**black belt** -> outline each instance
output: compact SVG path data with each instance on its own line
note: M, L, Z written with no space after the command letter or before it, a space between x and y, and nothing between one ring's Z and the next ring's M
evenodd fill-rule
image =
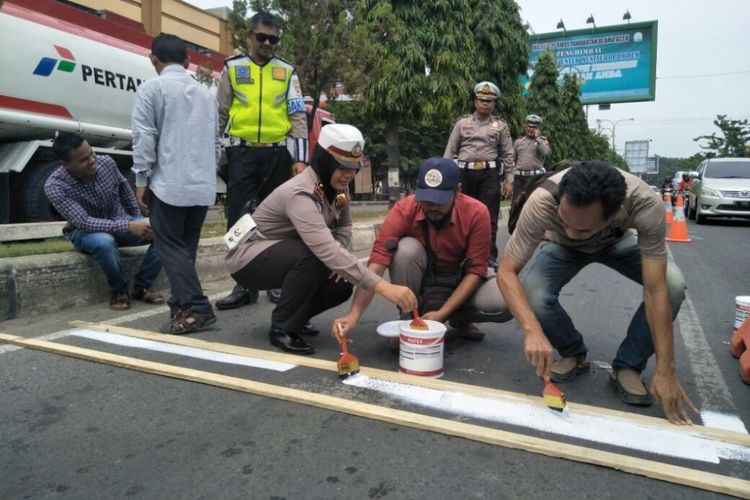
M286 147L286 141L281 141L274 143L255 143L247 141L243 139L234 137L230 137L229 140L231 146L238 146L252 148L267 148Z
M479 170L492 169L497 167L497 163L494 159L490 161L457 161L458 166L462 169L475 170Z
M515 175L519 175L523 177L531 176L541 174L546 172L547 171L543 168L539 168L541 169L527 170L523 170L517 169L515 173Z

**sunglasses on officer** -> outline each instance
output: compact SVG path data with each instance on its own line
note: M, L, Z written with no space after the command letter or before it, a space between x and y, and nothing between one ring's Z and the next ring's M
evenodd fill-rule
M477 100L483 103L492 103L496 101L494 99L482 98L476 97L476 101Z
M276 45L280 40L279 36L275 35L270 35L263 33L257 33L251 32L256 40L260 43L264 43L267 41L272 45Z

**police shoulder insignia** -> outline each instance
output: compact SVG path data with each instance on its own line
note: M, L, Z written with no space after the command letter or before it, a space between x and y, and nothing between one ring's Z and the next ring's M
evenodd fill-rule
M274 80L278 80L282 81L285 80L286 76L286 69L281 67L275 66L272 69L272 77Z

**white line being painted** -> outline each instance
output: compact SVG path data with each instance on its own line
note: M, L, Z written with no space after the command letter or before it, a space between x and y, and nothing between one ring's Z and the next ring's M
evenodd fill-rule
M379 392L404 402L461 416L529 428L544 432L666 456L718 464L723 459L750 462L750 447L716 441L698 434L672 431L668 429L641 424L611 416L597 416L572 413L567 419L563 419L559 413L540 406L477 396L464 393L439 390L373 378L360 374L344 380L345 384Z
M70 335L122 346L174 354L228 364L232 364L276 371L284 372L296 367L297 365L272 361L196 348L148 340L111 333L102 332L86 329L77 329L68 331Z
M736 408L726 382L720 370L719 365L708 343L703 329L690 297L687 293L677 318L680 332L690 363L690 367L702 402L701 409L701 417L705 426L747 433L745 426L740 418L727 412L736 412Z
M732 431L740 433L747 433L747 430L743 422L735 415L722 413L709 410L701 410L700 413L704 426L719 429Z

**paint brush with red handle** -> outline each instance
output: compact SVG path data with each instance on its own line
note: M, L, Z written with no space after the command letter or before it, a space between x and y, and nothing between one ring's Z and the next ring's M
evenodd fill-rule
M420 316L416 307L412 309L413 319L408 326L412 329L421 330L427 330L429 329L427 324Z
M562 413L564 417L569 416L569 412L563 392L551 381L550 377L545 375L543 379L545 383L543 391L543 398L549 408Z
M338 337L342 348L342 354L338 361L337 366L338 375L341 380L344 380L358 373L359 373L359 362L357 357L349 353L347 345L348 341L346 337L341 335L341 324L337 322L336 326L339 333Z

